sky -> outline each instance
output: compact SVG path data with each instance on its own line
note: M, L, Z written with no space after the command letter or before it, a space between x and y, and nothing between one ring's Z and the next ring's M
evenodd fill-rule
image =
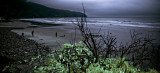
M84 11L82 9L82 2L83 2L86 12L87 16L90 17L99 17L116 16L160 16L160 0L28 0L28 1L44 5L51 8L61 9L80 12Z

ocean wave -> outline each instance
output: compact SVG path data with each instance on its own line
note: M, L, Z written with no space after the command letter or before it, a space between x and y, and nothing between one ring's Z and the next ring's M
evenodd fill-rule
M100 18L87 18L87 24L91 25L100 26L102 25L105 26L111 25L116 26L130 27L134 27L149 28L160 28L160 22L153 22L155 23L151 22L142 22L144 21L140 22L139 20L135 21L135 20L133 21L125 19L127 20L121 20L120 18L114 19ZM21 20L27 21L38 22L44 23L57 24L70 24L77 23L77 22L76 18L34 18L32 19L18 19Z

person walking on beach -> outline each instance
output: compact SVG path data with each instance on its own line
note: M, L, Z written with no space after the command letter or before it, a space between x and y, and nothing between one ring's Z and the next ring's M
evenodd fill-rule
M24 37L24 33L22 31L22 37Z
M34 35L34 31L31 32L33 38Z
M57 31L56 33L56 38L57 36Z

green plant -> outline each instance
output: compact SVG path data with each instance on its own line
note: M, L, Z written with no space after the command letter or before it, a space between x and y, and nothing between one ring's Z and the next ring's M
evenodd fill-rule
M63 45L63 49L52 51L51 54L48 55L49 59L48 57L48 62L46 64L47 66L43 67L39 67L39 68L36 67L34 68L38 70L34 72L38 72L43 70L47 72L50 70L66 72L66 71L73 72L85 72L86 68L88 68L88 67L94 60L92 52L90 51L89 50L82 42L79 42L79 44L75 44L73 45L69 44L65 44Z
M134 73L141 72L141 70L133 67L129 62L125 61L125 58L113 59L115 58L109 58L105 59L103 62L99 61L98 63L95 63L91 64L87 70L87 73L92 73L96 72L101 73L99 72L106 73Z
M47 57L47 59L44 65L38 66L34 66L33 71L36 73L49 73L53 72L64 73L143 73L145 72L141 70L132 66L129 61L125 61L125 58L106 58L100 57L97 63L95 60L96 60L91 51L81 42L79 44L75 44L73 45L69 44L65 44L63 45L63 49L57 50L52 51ZM157 73L159 73L155 70L151 69L147 72Z

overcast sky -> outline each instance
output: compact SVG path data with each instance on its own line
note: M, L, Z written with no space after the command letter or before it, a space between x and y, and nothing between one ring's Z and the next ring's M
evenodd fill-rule
M160 0L27 0L29 1L37 3L44 5L48 7L60 9L62 9L74 11L82 12L82 3L83 1L86 11L87 15L90 17L97 17L114 16L128 16L141 15L141 16L143 15L160 16Z

